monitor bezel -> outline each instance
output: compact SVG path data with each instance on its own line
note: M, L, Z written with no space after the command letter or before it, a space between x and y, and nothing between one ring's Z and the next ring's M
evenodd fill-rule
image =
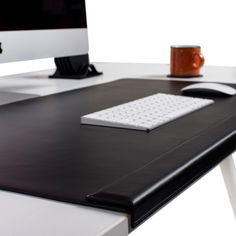
M15 31L0 31L0 40L2 51L0 55L0 63L38 59L54 57L60 57L78 55L82 55L87 54L89 50L88 41L88 35L87 28L80 28L76 29L71 29L49 30Z

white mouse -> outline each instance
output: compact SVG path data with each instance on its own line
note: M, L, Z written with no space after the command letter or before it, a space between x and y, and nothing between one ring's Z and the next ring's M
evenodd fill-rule
M227 85L225 85L217 83L197 83L185 87L181 89L181 92L186 93L194 93L194 94L198 93L211 95L212 94L227 95L231 96L236 95L236 89L233 88Z

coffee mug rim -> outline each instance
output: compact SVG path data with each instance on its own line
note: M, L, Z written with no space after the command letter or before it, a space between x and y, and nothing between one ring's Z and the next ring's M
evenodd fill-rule
M201 46L197 45L172 45L171 48L201 48Z

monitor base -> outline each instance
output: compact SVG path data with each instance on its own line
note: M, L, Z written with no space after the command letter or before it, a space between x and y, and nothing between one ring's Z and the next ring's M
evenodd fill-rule
M55 73L53 75L49 76L49 78L64 79L83 79L96 76L102 75L102 72L98 72L94 65L90 64L89 63L89 58L88 53L84 55L67 57L57 58L54 59L57 68Z

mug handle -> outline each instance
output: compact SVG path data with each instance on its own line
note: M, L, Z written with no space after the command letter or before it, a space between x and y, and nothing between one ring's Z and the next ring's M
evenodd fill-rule
M193 54L194 62L193 63L193 67L196 69L200 68L204 65L205 59L203 55L204 54L199 53L201 54Z

